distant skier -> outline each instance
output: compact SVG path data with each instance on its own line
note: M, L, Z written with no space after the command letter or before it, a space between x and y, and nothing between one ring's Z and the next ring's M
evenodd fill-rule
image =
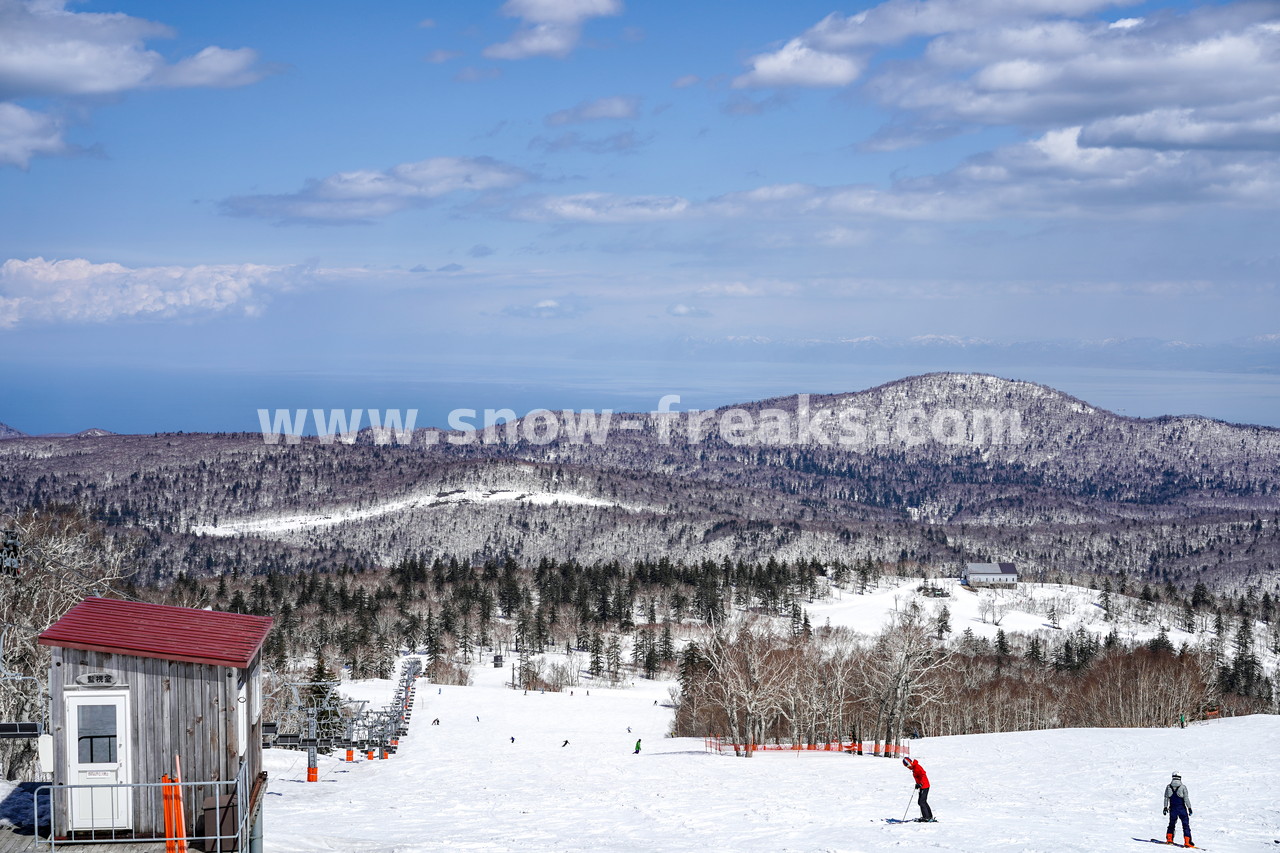
M515 740L514 736L511 736L510 740L514 745Z
M562 748L566 747L569 745L569 741L567 738L562 744Z
M915 783L915 787L918 792L918 802L921 812L920 822L935 822L932 811L927 801L930 785L926 772L919 762L905 756L902 760L903 765L911 770Z
M1166 787L1164 794L1164 806L1163 813L1169 816L1169 821L1166 833L1166 843L1174 844L1174 832L1177 822L1181 818L1184 846L1188 848L1194 847L1189 826L1189 817L1192 813L1188 788L1182 783L1180 774L1174 773L1170 782Z
M640 754L641 750L641 739L637 739L635 746L634 753L632 754Z
M628 733L632 733L632 729L629 725L627 728Z

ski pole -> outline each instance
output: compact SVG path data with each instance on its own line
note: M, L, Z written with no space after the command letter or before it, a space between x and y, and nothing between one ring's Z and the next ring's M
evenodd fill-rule
M903 822L905 822L908 813L910 808L912 796L914 795L914 789L909 796L906 808L904 811Z

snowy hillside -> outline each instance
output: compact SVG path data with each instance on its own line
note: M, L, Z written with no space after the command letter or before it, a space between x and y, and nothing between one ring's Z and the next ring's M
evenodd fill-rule
M895 824L913 799L911 776L897 761L835 753L777 753L746 759L708 754L699 739L667 739L669 683L641 681L626 689L578 688L571 693L522 693L503 688L508 669L476 668L474 686L437 688L420 682L412 730L391 760L347 763L322 756L320 783L305 784L305 753L270 750L266 756L272 779L266 807L267 850L283 853L322 851L664 851L1099 851L1156 849L1140 842L1163 835L1162 791L1172 771L1181 773L1191 793L1196 843L1211 851L1274 850L1280 827L1274 789L1280 773L1280 718L1260 716L1200 723L1183 730L1080 729L914 740L913 753L928 770L938 824ZM350 685L363 699L389 696L390 681Z
M220 525L200 525L193 527L192 532L201 535L227 536L250 535L273 535L361 522L391 514L455 505L522 502L528 505L553 505L606 507L621 506L618 503L570 492L557 493L493 488L471 488L417 494L360 507L339 507L317 512L258 518L247 518Z
M932 617L944 606L949 612L953 638L969 628L975 636L993 640L1000 629L1008 635L1069 632L1081 627L1102 638L1113 630L1126 645L1156 639L1163 626L1176 649L1187 643L1196 646L1212 637L1212 627L1207 616L1198 619L1195 633L1182 630L1180 614L1172 608L1144 603L1130 596L1112 595L1112 621L1107 621L1099 590L1063 584L1020 583L1013 589L970 589L954 579L931 580L931 585L948 593L945 597L927 597L918 592L922 582L887 579L879 588L860 595L834 587L830 598L804 605L815 628L827 624L846 627L872 635L889 623L892 613L916 602ZM1255 637L1268 637L1266 624L1255 621ZM1263 655L1268 664L1275 662Z
M370 431L353 444L310 437L296 444L255 433L103 436L90 440L44 437L0 442L0 507L12 513L33 503L72 503L103 519L114 533L143 532L132 540L156 576L251 573L268 564L280 572L303 573L336 563L369 569L390 566L407 554L514 555L523 561L572 557L585 564L661 557L684 562L711 560L917 563L946 574L967 560L1010 559L1041 578L1123 574L1190 587L1202 581L1215 591L1275 593L1280 553L1280 430L1183 417L1126 418L1038 384L973 374L929 374L847 394L790 396L662 417L649 412L612 413L607 436L601 423L588 434L578 413L548 442L529 431L545 416L513 421L483 441L466 442L463 434L420 429L409 444L380 444Z

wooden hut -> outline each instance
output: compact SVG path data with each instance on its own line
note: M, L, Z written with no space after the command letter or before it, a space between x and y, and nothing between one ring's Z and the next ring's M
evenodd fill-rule
M165 838L165 815L160 788L150 786L175 772L175 756L180 760L183 783L220 783L183 786L187 833L202 834L202 810L211 797L218 797L219 809L257 811L262 761L260 652L271 626L271 618L100 598L87 598L39 636L39 643L51 647L51 722L54 745L54 785L71 785L54 803L54 832L71 836L89 832L95 837ZM241 822L239 814L223 815L223 824Z

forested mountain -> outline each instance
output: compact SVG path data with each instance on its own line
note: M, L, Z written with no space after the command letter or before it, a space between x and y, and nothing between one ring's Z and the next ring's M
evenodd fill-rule
M694 414L612 414L607 437L599 414L590 430L581 415L534 415L475 434L418 429L405 444L385 431L302 439L254 434L167 434L84 438L16 438L0 444L0 512L60 502L82 506L117 531L137 533L145 566L152 574L289 571L326 567L391 565L407 555L510 555L523 562L570 556L580 562L666 558L915 562L939 573L953 572L964 560L1001 559L1042 575L1127 572L1160 581L1274 589L1280 558L1280 430L1187 417L1128 419L1043 386L973 374L930 374L851 394L779 398Z

